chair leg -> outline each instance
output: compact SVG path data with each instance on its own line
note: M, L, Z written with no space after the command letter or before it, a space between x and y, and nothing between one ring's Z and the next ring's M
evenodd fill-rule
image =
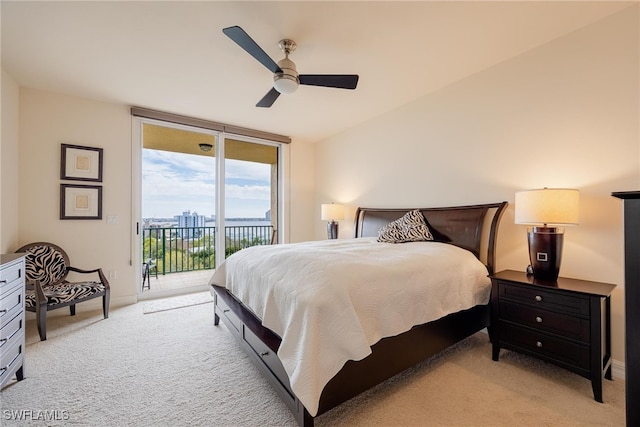
M107 290L104 296L103 297L103 311L104 317L105 319L109 317L109 310L110 294L110 290Z
M46 308L41 308L41 306L37 304L36 309L37 327L41 341L46 340L46 312L47 314Z
M70 315L73 316L76 314L75 305L76 304L73 304L69 306L70 310Z

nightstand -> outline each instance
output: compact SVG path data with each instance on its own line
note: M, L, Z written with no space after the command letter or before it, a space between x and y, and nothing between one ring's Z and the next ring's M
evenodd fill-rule
M616 285L561 277L554 281L539 280L522 272L506 270L490 276L492 280L491 307L491 335L493 360L498 361L500 349L504 348L526 354L560 366L591 380L595 400L602 403L602 376L611 380L610 295Z

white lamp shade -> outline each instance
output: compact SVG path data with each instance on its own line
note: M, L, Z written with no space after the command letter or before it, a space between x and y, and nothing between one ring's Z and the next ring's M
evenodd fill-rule
M344 219L344 205L339 204L330 203L332 204L321 204L321 219L330 221L335 220L340 220Z
M579 191L574 189L553 189L545 188L540 189L516 192L515 197L515 224L522 224L537 225L541 224L562 225L577 225L579 222Z

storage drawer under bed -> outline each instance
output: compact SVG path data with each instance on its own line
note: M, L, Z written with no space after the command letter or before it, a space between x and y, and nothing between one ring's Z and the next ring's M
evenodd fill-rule
M271 372L275 375L286 390L293 396L288 376L281 361L277 355L278 354L267 347L245 324L243 338L245 341L262 361Z
M220 316L224 317L225 323L229 328L233 328L236 329L231 331L235 334L241 334L243 325L241 320L239 318L233 311L224 299L216 295L215 302L215 312Z

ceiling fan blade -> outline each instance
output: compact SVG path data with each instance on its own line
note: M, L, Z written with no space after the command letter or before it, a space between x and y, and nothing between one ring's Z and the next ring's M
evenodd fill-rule
M275 61L273 61L255 41L239 26L231 26L233 27L223 28L223 33L236 43L248 53L272 72L275 73L281 73L282 71Z
M280 93L274 88L272 88L256 105L256 107L263 107L267 108L272 106L272 105L276 100L279 97Z
M359 77L358 75L298 75L300 84L305 85L328 87L348 89L355 89L357 85Z

